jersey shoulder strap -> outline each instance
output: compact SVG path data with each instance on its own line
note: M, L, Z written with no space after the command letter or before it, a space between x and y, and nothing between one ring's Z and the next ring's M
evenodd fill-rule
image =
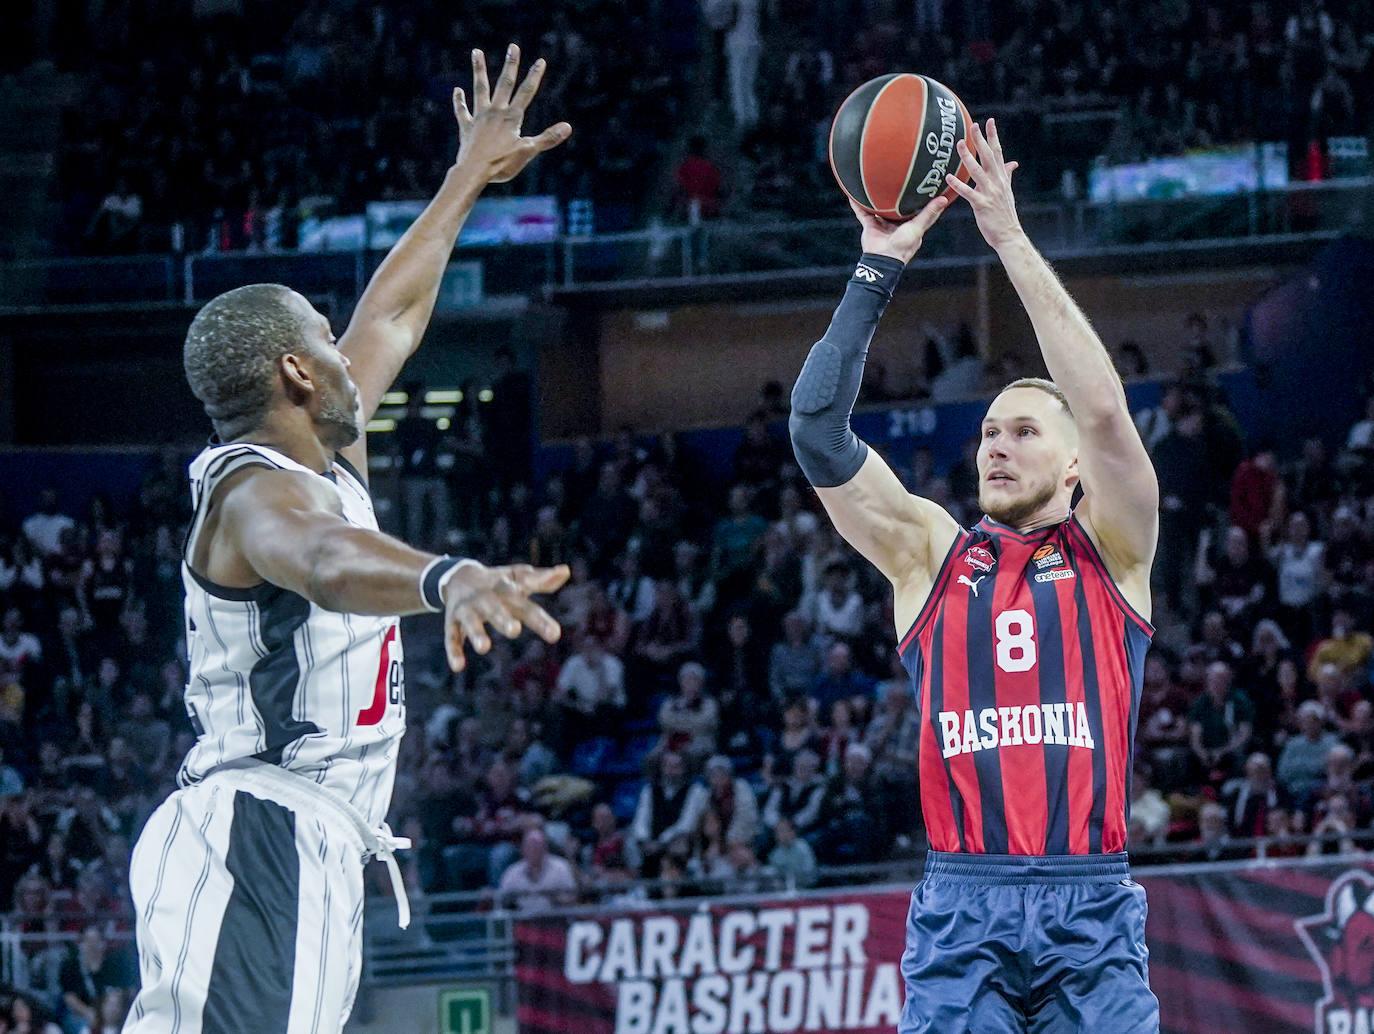
M230 476L248 467L260 466L311 473L310 469L269 447L251 443L231 443L212 446L201 452L191 463L189 471L193 517L188 529L183 549L183 559L189 561L196 538L203 524L209 508L207 504L220 484Z

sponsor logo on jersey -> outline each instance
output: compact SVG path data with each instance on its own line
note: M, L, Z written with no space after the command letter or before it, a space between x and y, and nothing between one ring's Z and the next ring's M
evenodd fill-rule
M1065 562L1061 553L1055 545L1047 543L1038 548L1032 555L1032 562L1037 570L1045 570L1050 568L1062 566Z
M1315 1031L1319 1034L1350 1034L1374 1030L1374 877L1364 870L1352 869L1335 879L1327 890L1325 911L1321 914L1295 920L1293 926L1322 973L1324 997L1315 1004Z
M1034 580L1038 583L1052 582L1058 580L1075 578L1075 574L1072 570L1066 568L1062 569L1042 572L1035 575Z
M991 552L982 546L971 546L964 552L963 559L972 569L985 574L991 572L996 562L995 558Z
M1095 748L1084 702L983 708L979 711L940 711L938 715L944 758L1005 746L1048 744Z

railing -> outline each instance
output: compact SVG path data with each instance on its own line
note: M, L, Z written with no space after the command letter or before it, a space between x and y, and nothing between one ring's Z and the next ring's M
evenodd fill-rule
M591 289L630 282L670 283L703 278L836 268L852 260L857 237L853 220L847 217L796 221L710 222L695 226L657 226L625 233L561 237L554 243L467 247L454 252L455 263L479 263L486 295L536 294L545 291ZM1021 204L1022 224L1044 252L1057 256L1198 242L1233 243L1304 236L1327 238L1362 224L1371 178L1353 178L1293 184L1282 189L1214 197ZM237 252L24 261L0 264L0 306L175 302L195 304L243 282L285 282L308 295L355 299L383 257L381 251ZM989 254L967 206L957 206L943 216L939 232L929 235L922 251L926 259L956 263L987 261Z

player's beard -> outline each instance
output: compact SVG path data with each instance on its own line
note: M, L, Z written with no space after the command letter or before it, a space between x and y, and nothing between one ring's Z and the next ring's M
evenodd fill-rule
M1053 499L1057 487L1052 480L1047 480L1041 485L1033 489L1024 497L1014 500L1002 502L994 502L986 499L984 491L980 487L978 503L981 509L987 516L1000 523L1012 527L1018 527Z
M322 400L318 421L321 428L322 438L329 448L337 450L352 444L360 437L361 431L356 403L356 396L350 394L346 400L342 393L331 393Z

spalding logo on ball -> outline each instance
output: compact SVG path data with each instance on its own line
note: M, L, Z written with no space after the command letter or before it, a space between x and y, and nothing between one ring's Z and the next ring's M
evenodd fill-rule
M946 177L970 178L955 148L971 122L967 109L951 90L928 76L899 72L873 79L856 89L841 105L832 124L829 147L831 168L844 192L863 209L892 220L907 220L942 192L953 200L954 193L945 186Z

